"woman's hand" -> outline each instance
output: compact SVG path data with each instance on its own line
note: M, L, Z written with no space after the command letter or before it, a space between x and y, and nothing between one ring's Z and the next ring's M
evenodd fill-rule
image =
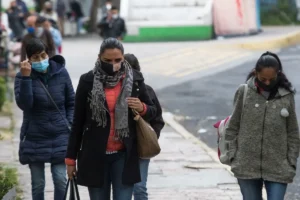
M26 77L30 76L31 72L31 66L28 60L26 60L20 63L20 67L21 75Z
M67 172L69 179L71 179L72 180L75 175L76 177L76 165L72 166L67 166Z
M139 98L130 97L128 98L127 99L127 100L129 108L134 109L138 112L140 113L144 111L144 107L142 103Z

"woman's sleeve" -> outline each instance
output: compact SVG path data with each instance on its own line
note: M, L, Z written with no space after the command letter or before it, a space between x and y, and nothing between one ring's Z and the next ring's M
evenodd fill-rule
M244 87L239 87L239 88L236 93L234 99L234 109L225 132L225 140L229 147L228 156L230 159L230 160L234 158L237 148L237 138L240 127L240 123L242 114L243 106L243 96L244 90L243 92Z
M32 81L31 77L24 77L18 74L17 75L15 79L14 89L15 97L16 102L19 108L24 111L29 111L32 109L34 100L33 99Z
M157 110L156 111L156 107L149 96L145 85L143 81L139 83L140 90L140 94L139 98L142 103L144 103L144 112L142 113L142 117L147 121L149 121L155 118Z
M289 112L289 115L287 119L287 134L288 146L288 160L290 164L296 168L297 164L297 159L299 155L299 149L300 145L299 138L299 130L296 112L295 109L295 102L294 95L292 95L291 100L291 104Z
M78 151L79 151L82 138L83 128L86 118L85 120L86 114L86 104L88 92L86 85L81 75L81 77L76 91L75 100L75 105L73 121L71 133L69 139L69 140L66 157L67 159L71 159L76 160Z
M70 78L69 74L66 69L66 78L67 78L66 82L65 91L66 99L65 103L66 111L66 116L69 123L72 124L73 117L74 111L74 107L75 95L74 90L71 79Z

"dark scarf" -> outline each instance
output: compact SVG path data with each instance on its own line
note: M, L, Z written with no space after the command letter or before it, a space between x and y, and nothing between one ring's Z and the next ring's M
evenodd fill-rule
M117 100L115 111L115 128L116 138L120 139L124 138L129 137L128 116L128 105L126 99L131 96L133 84L133 74L131 66L125 60L122 64L125 66L119 70L114 76L110 76L102 70L101 65L101 61L98 60L95 65L94 71L94 77L93 88L91 94L90 103L90 107L92 111L92 119L96 121L98 126L107 127L107 117L106 112L109 112L105 106L106 98L104 88L114 88L123 78L123 82L120 94Z

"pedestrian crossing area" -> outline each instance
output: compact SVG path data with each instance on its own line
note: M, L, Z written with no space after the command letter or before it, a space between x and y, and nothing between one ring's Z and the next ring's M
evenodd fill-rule
M221 65L235 61L241 59L245 59L253 54L253 52L239 49L229 48L219 48L215 47L211 48L207 47L196 47L192 48L188 48L175 51L163 54L150 58L140 60L141 66L144 73L148 73L160 75L168 77L176 78L180 78L188 76L201 71L216 68Z
M246 60L252 56L255 52L233 48L215 47L199 46L201 47L196 47L184 48L157 55L152 57L140 59L140 64L142 71L145 76L150 75L157 75L162 76L168 78L186 78L194 74L204 71L214 70L236 61L241 60ZM75 90L76 89L79 81L79 77L74 77L76 78L72 78L72 82Z

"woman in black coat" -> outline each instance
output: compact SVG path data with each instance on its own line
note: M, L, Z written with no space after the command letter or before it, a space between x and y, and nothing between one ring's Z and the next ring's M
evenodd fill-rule
M117 39L109 38L102 43L96 64L93 70L81 76L76 94L73 125L66 157L66 163L68 167L68 174L71 179L76 171L76 159L77 161L77 178L78 184L88 187L91 200L109 200L111 183L113 187L114 200L131 200L133 188L134 184L141 181L137 148L137 138L135 126L136 126L131 109L137 110L144 119L151 120L156 114L156 109L149 97L145 86L143 77L141 73L133 69L124 59L124 50L122 45Z

